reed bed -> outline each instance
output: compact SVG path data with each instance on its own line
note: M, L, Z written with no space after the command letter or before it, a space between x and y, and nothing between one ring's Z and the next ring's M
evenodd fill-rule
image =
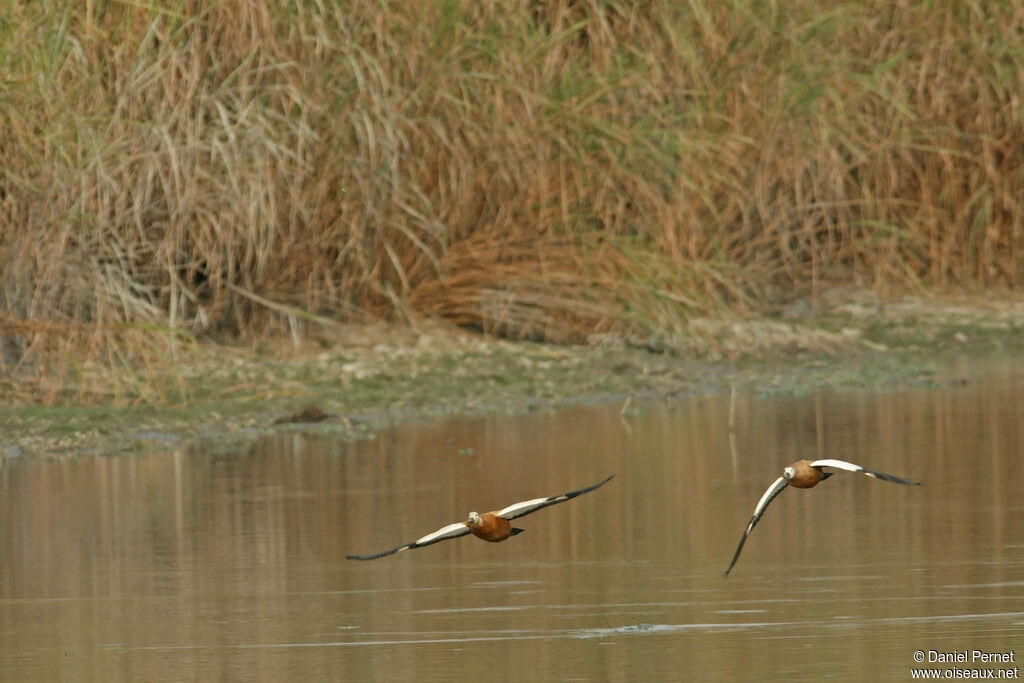
M146 376L150 367L172 368L183 339L208 338L236 343L269 334L303 335L310 327L376 319L444 318L468 327L515 338L576 342L598 333L637 339L685 334L692 319L726 313L755 314L794 296L812 296L825 284L852 283L882 291L1018 290L1024 282L1024 8L1016 2L826 2L565 0L297 3L239 0L136 3L12 1L0 21L0 366L4 383L54 399L56 385L80 400L90 391L70 368L90 363ZM94 391L108 395L114 384L99 382Z

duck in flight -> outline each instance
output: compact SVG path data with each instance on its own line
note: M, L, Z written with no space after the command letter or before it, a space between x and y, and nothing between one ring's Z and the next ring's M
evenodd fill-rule
M548 506L566 501L599 488L615 476L614 474L597 484L559 495L543 498L538 498L512 504L500 510L480 514L474 511L470 512L466 521L451 524L409 543L388 550L366 555L348 555L347 559L362 560L371 560L408 550L463 536L471 533L477 537L490 542L499 542L524 531L511 526L510 520L527 515Z
M760 519L768 505L788 486L800 488L811 488L834 473L821 468L830 468L863 474L874 478L910 486L920 485L921 482L910 481L896 476L866 469L856 464L834 459L823 459L815 461L800 460L785 468L782 475L767 489L758 502L751 518L740 540L729 566L723 574L727 577L735 564L747 538Z

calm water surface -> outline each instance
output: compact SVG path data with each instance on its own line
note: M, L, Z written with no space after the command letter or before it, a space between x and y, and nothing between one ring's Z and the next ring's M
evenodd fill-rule
M967 379L935 390L819 392L800 398L737 397L734 433L730 433L728 395L644 405L642 413L619 416L619 405L516 417L469 418L396 428L362 444L286 435L227 456L195 447L153 456L10 460L0 470L0 672L1 680L247 680L780 680L910 680L915 650L1024 652L1024 367L1005 360L952 372ZM516 521L527 532L498 545L466 537L370 562L347 561L344 555L386 549L483 510L592 484L612 472L618 476L598 491ZM757 500L785 465L799 458L843 458L883 471L925 481L923 487L903 487L854 475L837 475L812 490L785 490L768 509L728 581L721 576Z

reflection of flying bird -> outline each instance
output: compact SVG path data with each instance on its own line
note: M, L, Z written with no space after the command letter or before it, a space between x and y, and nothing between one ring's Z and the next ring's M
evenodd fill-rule
M723 574L727 577L737 560L748 536L756 525L771 501L789 485L799 488L811 488L834 473L824 471L820 468L826 467L864 474L871 477L904 485L920 485L920 482L911 481L887 474L866 469L856 464L834 459L824 459L815 461L801 460L785 468L782 475L767 489L757 504L753 514L741 538L729 566Z
M599 488L616 475L611 475L601 482L582 489L551 497L528 500L510 505L500 510L480 514L474 511L469 513L467 521L450 524L415 541L381 552L365 555L348 555L347 559L364 560L372 560L406 550L412 549L463 536L470 533L486 541L499 542L524 530L512 527L509 520L529 514L548 506L563 502Z

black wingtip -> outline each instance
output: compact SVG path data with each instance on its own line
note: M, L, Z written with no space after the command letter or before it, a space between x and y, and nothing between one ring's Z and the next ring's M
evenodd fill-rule
M514 536L519 534L526 530L519 528L514 527L510 529L510 535Z
M398 549L391 549L383 552L365 555L347 555L346 559L352 560L365 561L374 560L394 554L400 550Z
M565 496L564 501L595 490L601 487L616 476L615 474L611 474L600 482L575 491L570 492L562 495ZM559 498L557 496L553 498Z
M919 481L914 481L886 473L867 470L864 470L863 473L871 477L881 480L908 486L919 486L923 483Z
M741 541L727 569L723 573L723 578L728 578L729 574L736 564L744 543L745 543L746 537L744 537Z
M915 481L902 478L891 475L887 475L887 479L892 482L909 486L918 486L922 485L922 481Z
M728 567L722 574L724 579L728 578L732 570L735 566L737 562L739 554L739 551L737 551L733 558Z

